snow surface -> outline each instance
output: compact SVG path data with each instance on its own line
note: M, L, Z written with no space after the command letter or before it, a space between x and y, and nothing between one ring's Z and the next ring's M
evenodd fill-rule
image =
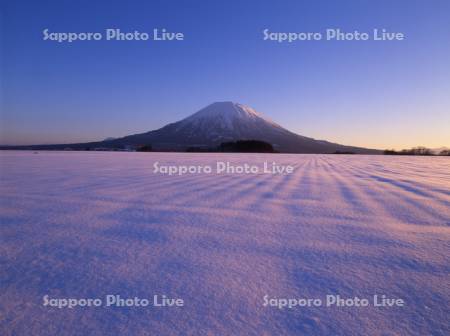
M449 158L324 155L293 155L67 152L0 152L1 273L0 335L345 335L449 335L450 263L450 162ZM295 174L282 176L260 175L197 175L171 176L154 174L151 167L155 161L167 164L209 164L225 161L261 164L265 160L295 165ZM42 307L42 297L47 294L53 297L101 297L107 294L119 294L123 297L147 297L157 294L184 298L185 308L85 308L63 309ZM356 307L325 307L282 309L262 306L264 294L287 298L323 298L328 294L339 294L343 297L370 297L381 294L404 299L407 306L394 308Z
M249 128L254 124L266 123L266 124L280 128L280 126L271 120L265 117L251 108L242 104L231 102L215 102L186 118L181 121L182 125L186 124L193 125L204 123L216 124L218 120L220 123L220 129L234 131L234 123L240 123L248 125Z

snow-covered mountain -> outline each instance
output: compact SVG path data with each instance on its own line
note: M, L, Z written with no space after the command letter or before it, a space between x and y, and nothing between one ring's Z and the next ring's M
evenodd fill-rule
M141 134L133 135L112 141L131 145L146 144L151 144L154 149L165 150L182 150L192 146L208 148L216 146L223 142L238 140L261 140L271 143L279 152L306 153L332 153L338 151L349 151L357 153L377 153L377 151L363 148L345 146L301 136L291 132L257 112L253 109L242 104L230 102L216 102L208 106L180 121L167 125L160 129Z
M283 132L283 128L277 124L264 117L251 108L238 103L228 102L216 102L204 108L190 116L174 124L174 135L182 135L184 139L191 143L208 146L212 144L220 144L220 142L243 139L261 139L266 136L267 132ZM172 130L172 126L167 128Z
M340 145L299 135L292 132L263 116L251 108L238 103L228 102L216 102L177 122L169 124L159 129L148 132L105 141L76 144L33 146L28 147L35 149L59 149L69 147L74 149L81 148L104 148L151 145L154 150L183 151L190 147L215 148L223 142L241 140L259 140L271 143L277 151L289 153L333 153L337 151L359 153L376 154L380 151L363 148Z

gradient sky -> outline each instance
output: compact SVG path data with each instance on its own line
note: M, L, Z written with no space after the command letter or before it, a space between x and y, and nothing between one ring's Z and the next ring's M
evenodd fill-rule
M8 0L1 3L1 51L0 68L1 130L0 144L33 144L83 142L149 131L183 118L215 101L234 101L248 105L289 129L303 135L345 144L377 148L407 148L420 145L431 147L450 146L450 1L363 1L119 1L32 1ZM262 30L266 28L275 31L323 31L328 28L339 28L345 31L371 31L376 28L405 33L406 41L308 41L289 44L263 41ZM185 33L185 42L127 41L102 41L59 43L42 40L42 31L45 27L54 32L104 32L104 28L119 28L124 31L138 30L148 32L160 27Z

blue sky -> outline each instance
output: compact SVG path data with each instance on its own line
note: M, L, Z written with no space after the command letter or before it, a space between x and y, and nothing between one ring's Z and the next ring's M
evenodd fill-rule
M432 147L450 146L450 1L440 1L232 1L10 1L1 3L1 144L65 143L97 140L148 131L185 117L215 101L235 101L251 106L287 128L300 134L345 144L379 148L403 148L421 145ZM328 28L339 28L344 31L371 31L376 28L405 33L406 41L307 41L288 44L264 41L262 31L267 28L273 31L300 32L322 32ZM151 32L155 27L184 33L186 40L177 42L133 41L94 41L59 43L42 40L42 30L46 28L53 32L103 32L107 28L119 28L123 31Z

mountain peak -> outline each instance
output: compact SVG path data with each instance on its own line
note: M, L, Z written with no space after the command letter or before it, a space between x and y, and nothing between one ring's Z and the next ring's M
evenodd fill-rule
M211 120L221 121L225 128L231 128L235 121L248 121L263 120L271 124L277 125L276 124L264 117L253 109L242 104L230 101L225 101L221 102L215 102L207 106L199 111L184 119L183 122L196 122L201 120L206 121L213 121Z
M286 131L282 127L261 115L253 109L242 104L230 101L224 101L213 103L184 119L174 124L176 134L182 134L189 139L194 138L201 134L211 142L218 143L237 139L258 138L262 137L266 133L273 129Z

